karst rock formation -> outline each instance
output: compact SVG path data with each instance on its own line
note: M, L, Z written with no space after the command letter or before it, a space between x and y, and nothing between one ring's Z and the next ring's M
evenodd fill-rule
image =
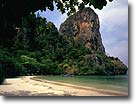
M88 70L93 70L93 74L104 75L118 75L123 74L123 75L127 73L127 67L119 58L111 57L106 55L104 45L103 47L101 35L99 29L100 27L98 15L92 9L88 7L89 8L84 8L84 9L77 12L73 15L68 17L65 21L65 22L61 24L59 31L60 35L67 36L73 36L75 42L81 42L85 47L91 49L89 50L96 51L86 55L85 54L83 62L84 68L85 66L85 63L89 63L90 64ZM87 66L88 64L86 64ZM102 54L99 54L100 53ZM94 71L95 70L97 71Z
M99 31L99 27L100 28L98 15L90 8L86 8L82 10L69 17L65 22L61 24L59 31L61 35L64 34L68 35L72 35L74 36L74 40L78 41L76 40L82 41L82 43L86 46L84 47L95 49L93 50L105 52L105 49L102 43L101 35Z

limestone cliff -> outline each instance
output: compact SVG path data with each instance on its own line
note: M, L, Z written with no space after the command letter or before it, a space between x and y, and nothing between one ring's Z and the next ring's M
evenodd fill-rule
M73 37L75 42L79 42L80 43L87 48L91 48L87 50L89 50L92 52L90 53L83 53L83 56L78 57L79 59L79 61L77 61L78 67L78 74L81 75L119 75L126 74L127 70L127 69L126 65L121 62L120 59L108 56L106 56L105 51L105 49L102 43L101 35L99 31L99 27L100 28L98 15L90 8L86 8L82 10L69 17L65 22L61 24L59 31L60 35L65 36ZM76 53L77 55L77 50ZM75 53L74 54L75 56Z
M86 8L81 11L79 11L73 15L68 18L65 22L61 24L59 31L62 36L63 33L63 35L67 34L65 35L72 35L74 36L74 40L77 41L79 40L80 41L86 46L84 47L95 49L93 50L105 52L105 49L102 43L101 35L99 31L99 27L100 27L99 23L99 19L97 14L90 8Z

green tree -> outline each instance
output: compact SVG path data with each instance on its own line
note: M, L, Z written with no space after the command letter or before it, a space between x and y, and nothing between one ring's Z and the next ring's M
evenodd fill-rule
M51 50L51 52L54 52L56 47L59 45L57 44L59 41L58 36L59 38L58 33L58 31L54 24L51 22L47 22L45 18L37 17L36 18L35 14L30 14L30 15L23 18L22 21L22 25L18 30L17 36L15 38L15 42L14 46L18 49L26 49L30 51L38 50L42 50L44 48Z
M0 68L2 73L4 73L4 75L6 78L11 77L15 77L19 75L18 70L16 68L15 60L12 56L12 55L7 49L3 48L1 49L0 47Z
M33 13L39 10L43 11L47 11L45 10L48 9L52 11L54 10L54 2L57 7L57 9L63 13L67 12L68 14L69 15L75 12L76 10L75 6L76 7L78 7L78 9L82 9L86 6L84 5L94 6L94 8L102 9L104 5L105 7L107 3L107 0L82 0L82 2L79 2L79 0L40 0L20 0L0 0L0 35L0 44L7 46L12 45L14 36L16 35L17 31L17 29L16 28L21 26L21 22L22 18L27 16L31 13ZM114 0L110 0L108 1L112 1ZM32 24L33 26L33 23Z

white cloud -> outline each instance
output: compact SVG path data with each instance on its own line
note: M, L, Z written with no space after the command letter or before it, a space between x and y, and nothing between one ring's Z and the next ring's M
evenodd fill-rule
M128 42L126 41L120 41L122 42L117 43L119 42L114 42L113 44L109 45L108 44L106 49L107 53L109 53L110 56L119 57L119 59L121 59L127 66L128 64Z
M96 10L95 11L98 15L100 20L101 26L102 27L107 28L107 31L112 31L114 28L114 26L124 25L128 20L128 7L123 5L125 5L125 3L121 3L120 0L113 0L115 1L110 3L108 1L108 3L106 7L105 7L101 10L94 9ZM121 0L122 1L124 0ZM128 0L125 0L126 1Z
M128 64L128 4L127 0L114 0L114 1L110 3L108 2L107 6L105 7L101 10L95 9L95 12L98 14L100 22L100 30L102 37L105 48L107 53L112 56L119 57L127 66Z
M67 16L67 14L65 13L59 17L58 18L56 22L56 25L59 30L61 24L66 20Z

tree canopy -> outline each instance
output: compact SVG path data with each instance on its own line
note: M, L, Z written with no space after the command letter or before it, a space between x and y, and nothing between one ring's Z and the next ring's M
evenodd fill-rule
M12 40L16 34L17 32L16 28L22 26L22 18L28 16L29 14L33 14L35 12L39 10L43 11L47 11L45 10L48 9L52 11L54 10L54 5L56 5L58 10L62 13L66 13L65 12L69 15L75 12L76 10L76 8L81 9L83 9L86 5L93 6L94 6L94 8L102 9L104 5L105 7L107 3L107 0L40 0L42 1L38 0L0 0L0 45L12 45ZM110 0L108 1L112 1L114 0Z
M47 22L45 18L39 17L35 17L37 16L33 13L21 19L21 25L18 29L13 41L13 45L9 44L9 42L5 43L3 42L4 45L6 44L7 46L3 46L1 43L0 48L0 84L3 82L5 77L12 77L28 75L62 75L66 74L77 75L116 75L125 74L127 69L127 67L117 58L107 56L102 52L96 51L93 49L86 48L85 46L81 41L75 42L74 37L71 35L65 35L67 34L61 35L59 34L57 29L53 23L51 22Z
M17 22L21 17L25 16L31 12L35 12L39 10L44 11L47 9L51 10L52 12L54 9L54 2L56 5L58 10L62 12L63 13L68 12L68 14L73 13L76 11L75 7L78 7L78 9L82 9L86 6L84 5L94 6L94 8L102 9L104 5L105 7L107 3L107 0L82 0L80 3L80 0L40 0L42 1L38 0L0 0L0 11L1 15L0 18L4 20L4 19L8 20L12 23L13 22ZM110 0L108 1L112 1L114 0Z
M126 74L127 67L117 58L109 57L104 54L91 49L86 48L81 42L75 42L73 36L67 35L61 36L58 32L57 28L55 26L52 22L47 22L45 18L40 17L36 17L35 12L39 10L44 11L47 9L53 11L56 4L58 10L62 13L67 13L70 15L75 12L77 8L82 9L87 5L92 6L95 8L101 9L107 4L107 0L80 0L64 0L9 0L0 0L0 58L0 84L3 82L5 77L15 77L21 75L59 75L63 74L86 75L111 75ZM108 1L114 1L110 0Z

